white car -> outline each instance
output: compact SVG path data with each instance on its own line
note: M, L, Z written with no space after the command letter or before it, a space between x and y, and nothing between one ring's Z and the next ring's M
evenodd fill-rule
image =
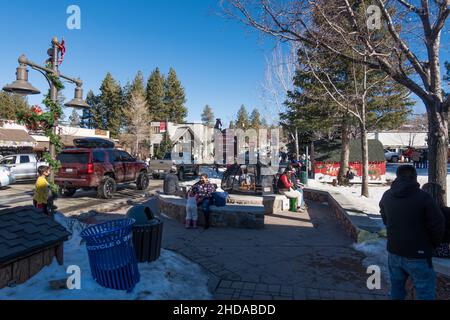
M14 174L8 167L0 166L0 187L4 187L9 185L15 183L16 179Z
M396 163L398 163L401 158L401 154L397 152L388 150L385 150L385 157L386 161Z

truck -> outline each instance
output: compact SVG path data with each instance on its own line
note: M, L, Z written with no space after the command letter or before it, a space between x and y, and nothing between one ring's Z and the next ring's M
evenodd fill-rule
M37 178L38 174L38 168L43 165L49 165L45 162L40 162L36 154L14 154L3 157L0 161L0 167L5 167L9 168L11 172L15 177L15 181L33 180Z
M163 159L156 159L150 160L149 171L152 175L155 180L166 174L171 172L171 171L177 174L180 181L183 181L186 177L188 175L198 176L200 168L199 164L190 163L186 160L172 160L172 153L166 153Z

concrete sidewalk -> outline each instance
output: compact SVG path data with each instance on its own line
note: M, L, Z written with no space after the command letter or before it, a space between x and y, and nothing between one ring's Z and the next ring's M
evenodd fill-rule
M204 267L210 275L210 289L216 299L284 299L387 299L387 285L385 280L380 291L369 291L366 286L368 276L363 265L364 255L351 247L352 242L332 215L328 206L313 202L309 204L309 213L299 214L285 213L266 217L266 228L262 230L254 230L223 228L212 228L208 230L185 230L182 224L164 216L163 247L177 252ZM148 204L157 210L157 202L151 199Z

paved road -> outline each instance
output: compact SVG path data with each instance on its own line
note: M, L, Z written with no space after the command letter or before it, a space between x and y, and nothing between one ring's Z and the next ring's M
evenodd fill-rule
M182 224L162 215L164 222L163 247L177 252L199 264L210 274L210 289L216 299L281 299L285 300L296 299L386 299L387 285L384 280L380 291L369 291L366 286L368 276L363 266L364 254L352 249L352 241L337 222L330 211L329 207L318 203L309 203L309 213L295 214L290 213L266 216L266 228L262 230L255 230L224 228L212 228L208 230L185 230ZM158 211L156 200L152 199L147 203Z
M97 199L95 190L84 191L80 189L72 198L60 197L56 202L59 211L65 214L84 209L88 210L93 207L104 204L112 203L121 199L126 200L130 199L132 200L141 199L147 194L162 188L162 180L150 180L150 187L145 191L137 190L134 184L124 185L120 185L117 192L111 200ZM7 187L0 189L0 210L14 207L31 205L34 189L34 183L18 183Z

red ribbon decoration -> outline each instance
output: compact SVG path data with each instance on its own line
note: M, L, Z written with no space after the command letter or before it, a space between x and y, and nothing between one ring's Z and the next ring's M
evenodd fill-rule
M61 65L64 59L64 57L66 52L65 41L63 37L62 38L62 39L61 43L58 43L58 48L61 55L59 61L59 65Z

